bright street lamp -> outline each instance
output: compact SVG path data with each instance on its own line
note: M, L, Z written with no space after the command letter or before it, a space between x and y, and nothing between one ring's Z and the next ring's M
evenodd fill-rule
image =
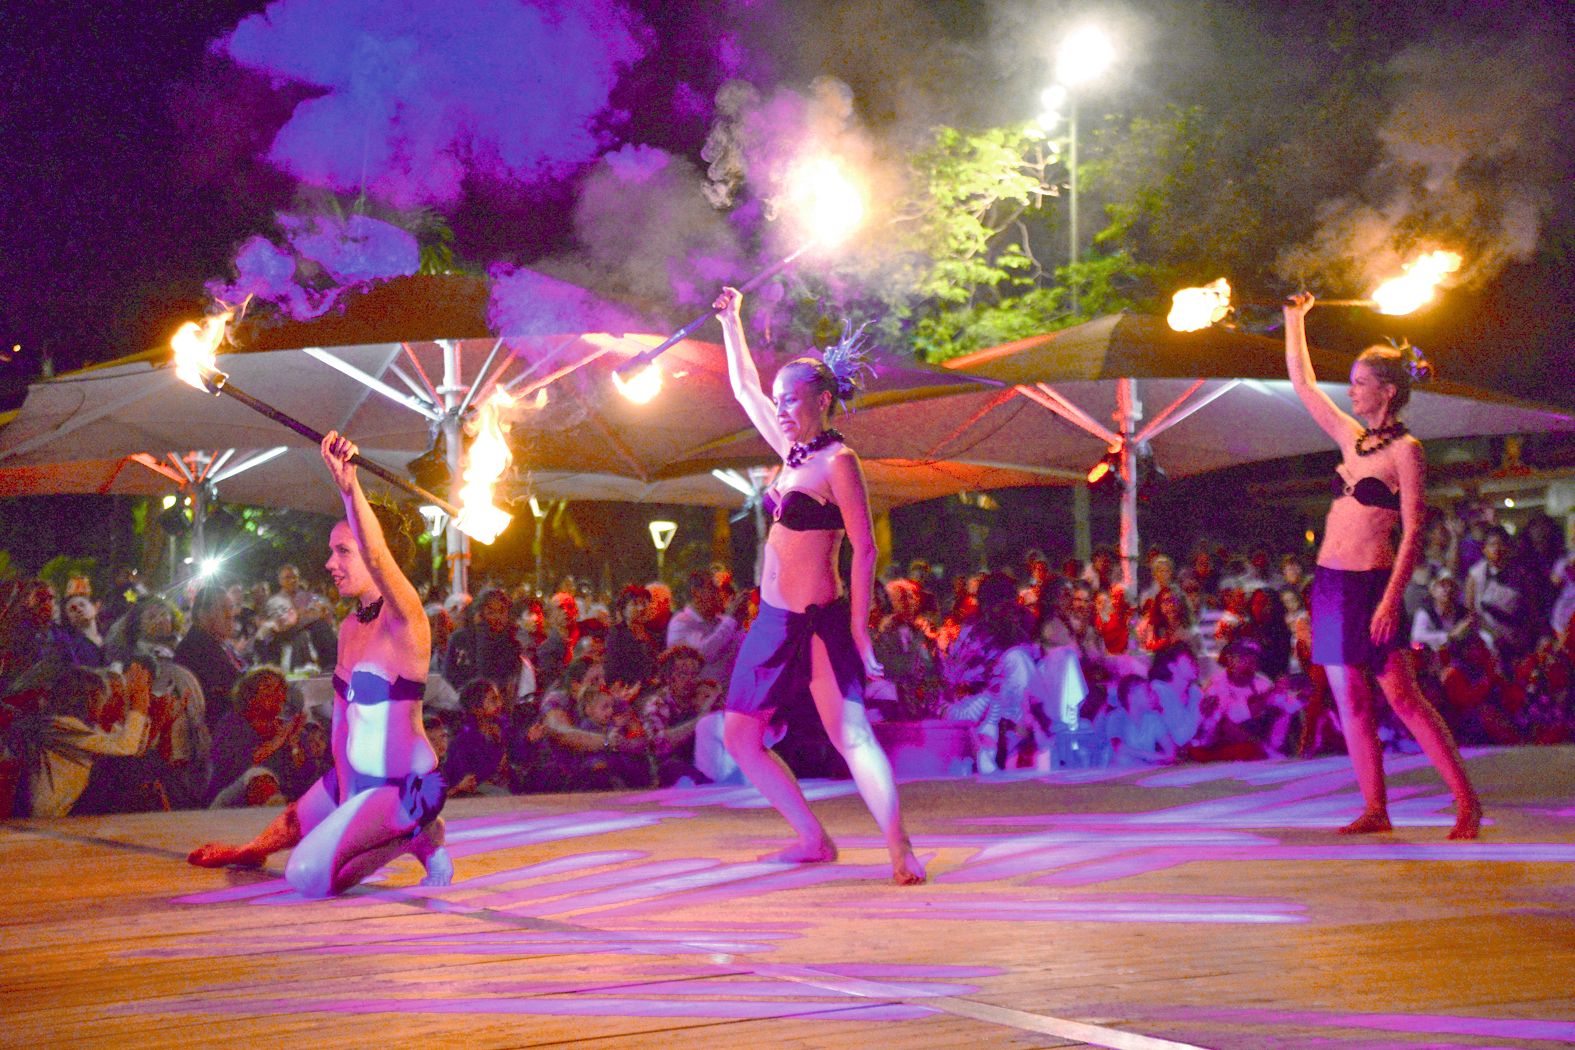
M1078 202L1077 114L1076 95L1071 89L1097 78L1113 63L1114 49L1109 37L1096 27L1086 26L1075 31L1065 38L1057 52L1056 69L1056 84L1045 91L1042 97L1049 113L1040 120L1048 128L1053 126L1061 103L1066 105L1068 116L1069 228L1069 263L1075 263L1080 258ZM1071 286L1071 303L1074 314L1079 310L1077 284L1074 276Z

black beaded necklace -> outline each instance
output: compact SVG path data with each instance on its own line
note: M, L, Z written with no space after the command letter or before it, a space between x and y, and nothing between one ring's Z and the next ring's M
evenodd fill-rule
M380 597L369 604L362 605L356 609L355 614L358 621L363 624L370 624L379 616L384 604L384 599Z
M786 459L787 465L791 468L799 467L812 455L834 442L840 442L844 440L842 434L834 428L827 428L810 441L805 443L793 443L790 447Z
M1357 438L1354 449L1359 456L1368 456L1376 453L1408 433L1408 429L1403 422L1397 420L1374 428L1365 428ZM1369 446L1368 442L1375 442Z

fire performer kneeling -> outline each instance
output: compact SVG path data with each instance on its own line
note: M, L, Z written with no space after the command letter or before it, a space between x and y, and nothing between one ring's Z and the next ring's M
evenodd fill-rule
M720 315L733 393L753 424L786 464L765 498L774 522L768 537L761 589L761 611L744 640L728 689L724 719L725 746L750 781L787 820L798 837L793 845L759 859L792 863L821 863L836 860L837 848L809 806L790 768L763 743L773 710L783 703L801 702L808 692L830 739L849 766L859 792L885 835L897 884L923 883L925 874L905 831L890 763L873 735L863 704L864 679L883 675L867 630L876 555L867 492L859 460L829 423L832 407L853 397L863 365L852 337L826 352L824 361L805 357L789 362L776 374L770 398L764 393L747 345L740 316L742 294L726 287L713 305ZM845 531L853 549L850 596L842 594L837 559Z
M334 767L251 842L239 847L212 843L196 849L187 859L196 866L259 865L273 852L293 847L285 877L298 892L312 899L337 895L400 855L411 854L426 867L425 885L448 885L453 865L444 847L444 823L439 815L446 797L437 757L423 729L422 700L430 659L429 625L420 597L400 568L400 547L408 555L410 543L391 514L385 517L366 500L351 459L357 448L348 440L331 431L322 441L321 454L342 494L347 517L332 528L327 568L341 595L357 599L360 607L340 626L331 738Z
M1365 350L1351 367L1349 392L1355 419L1343 412L1317 386L1306 342L1304 318L1315 302L1312 296L1301 293L1285 305L1287 369L1294 388L1315 421L1341 448L1342 460L1334 480L1335 499L1328 513L1311 593L1312 660L1327 671L1365 808L1357 819L1339 830L1347 835L1390 831L1381 747L1376 730L1369 673L1375 676L1386 698L1455 796L1457 818L1450 839L1474 839L1480 830L1481 806L1447 726L1419 687L1406 638L1402 596L1422 547L1426 465L1422 447L1397 416L1409 399L1412 384L1427 379L1432 369L1419 353L1379 345ZM1398 550L1390 540L1395 524L1402 526Z

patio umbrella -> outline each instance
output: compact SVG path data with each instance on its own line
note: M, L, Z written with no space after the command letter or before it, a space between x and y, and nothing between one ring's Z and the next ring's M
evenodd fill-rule
M1329 440L1314 423L1285 378L1282 341L1217 327L1190 333L1174 332L1161 318L1125 313L1103 317L1071 328L990 348L945 362L949 369L1006 382L1023 401L1049 411L1061 425L1045 428L1045 416L1010 400L978 419L963 420L936 445L936 453L987 457L993 449L1018 448L1047 457L1039 462L1071 468L1093 466L1103 449L1119 452L1123 482L1121 552L1128 586L1134 582L1137 552L1136 456L1150 445L1157 462L1177 476L1326 449ZM1447 380L1413 390L1405 417L1419 439L1575 430L1571 413ZM1310 353L1322 387L1341 403L1352 358L1316 349ZM1160 408L1145 419L1145 401Z

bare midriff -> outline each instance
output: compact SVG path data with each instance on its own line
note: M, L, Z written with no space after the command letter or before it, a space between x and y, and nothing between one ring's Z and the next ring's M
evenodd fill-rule
M843 530L794 531L773 523L768 536L761 587L762 602L779 608L799 612L813 605L822 605L835 601L842 593L836 564L843 537Z
M374 704L346 704L348 726L347 757L353 769L365 776L396 777L430 772L437 767L437 757L425 735L422 723L422 704L415 700L393 700Z
M1383 508L1366 506L1348 495L1336 498L1330 508L1325 522L1324 539L1317 556L1317 565L1347 571L1361 571L1390 568L1395 562L1396 552L1392 539L1394 528L1400 519L1400 512Z

